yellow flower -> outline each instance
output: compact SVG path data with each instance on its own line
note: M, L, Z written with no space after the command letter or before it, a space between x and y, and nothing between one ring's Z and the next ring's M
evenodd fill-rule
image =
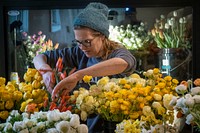
M22 99L22 95L23 95L21 91L14 91L13 95L13 99L17 101L20 101Z
M5 85L6 79L2 77L0 77L0 86Z
M134 73L135 74L131 74L130 77L133 78L138 78L139 80L140 76L138 74Z
M101 78L99 81L98 79L97 85L103 85L103 86L107 84L109 81L109 77L105 77Z
M9 114L9 112L7 111L1 111L0 114L0 118L6 120L8 118Z
M6 110L7 108L8 110L13 108L14 104L15 103L11 100L7 100L9 101L6 101L5 106Z
M83 80L85 83L89 83L91 81L92 77L92 76L85 75L83 78Z
M168 76L164 77L164 80L169 81L173 80L172 79L172 77L171 76Z
M32 83L32 87L36 89L41 87L41 85L40 81L36 80L35 79Z
M160 73L160 69L158 68L154 68L153 70L153 74L157 75L158 74Z
M128 81L124 78L120 78L122 79L119 79L119 84L125 85L127 82Z

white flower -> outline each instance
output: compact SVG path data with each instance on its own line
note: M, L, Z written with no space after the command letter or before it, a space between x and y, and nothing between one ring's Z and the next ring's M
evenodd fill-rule
M18 111L19 110L13 110L10 112L10 116L19 116L20 115Z
M31 133L37 133L38 127L36 126L34 127L33 127L28 131Z
M181 107L185 107L185 98L182 97L178 99L176 105L176 107L183 108Z
M45 120L47 119L47 112L43 112L41 111L36 114L38 114L38 118Z
M25 119L23 120L25 124L28 128L30 128L36 125L37 124L37 120L35 119Z
M188 97L190 98L186 98L185 103L185 105L189 107L190 108L192 108L194 106L195 102L193 97Z
M0 126L0 131L2 131L4 129L5 125L5 123L1 123Z
M169 104L171 106L175 106L177 102L178 98L179 97L173 96Z
M178 94L183 94L187 92L187 87L185 85L181 84L179 85L175 88L175 89Z
M45 131L48 133L59 133L59 131L55 128L50 128Z
M22 118L24 119L28 119L29 118L29 114L25 112L22 113Z
M12 130L12 124L8 122L9 123L5 123L4 132L9 132L7 131Z
M56 127L57 130L61 133L70 133L70 125L68 121L61 121L57 123L55 127Z
M170 105L170 101L172 100L173 96L172 94L165 94L163 97L163 103L164 107L168 109L168 110L172 110L173 108L174 107Z
M191 89L191 95L196 95L200 94L200 87L195 87Z
M194 119L192 115L190 113L188 116L187 114L186 120L186 124L189 124L187 125L191 124L191 123Z
M13 126L13 130L17 132L18 132L26 128L26 126L24 122L22 121L16 121Z
M77 114L73 114L71 119L70 120L70 126L73 126L71 127L77 128L78 126L79 124L80 126L80 119L78 115Z
M29 133L29 132L28 128L22 130L18 133Z
M60 117L62 120L69 120L71 118L72 114L68 109L67 111L63 112L61 112Z
M85 124L81 124L79 125L78 125L77 129L78 133L88 133L88 128Z
M60 120L60 114L59 116L60 112L58 109L54 109L56 110L48 111L47 116L47 120L51 122L51 121L55 121L56 122Z
M59 131L55 128L49 128L51 129L47 129L46 132L49 133L59 133Z
M196 103L198 103L196 104L200 103L200 95L196 95L194 96L193 97L193 98L195 102Z
M46 123L44 122L38 122L40 123L36 123L38 124L36 125L38 129L45 129L46 125Z

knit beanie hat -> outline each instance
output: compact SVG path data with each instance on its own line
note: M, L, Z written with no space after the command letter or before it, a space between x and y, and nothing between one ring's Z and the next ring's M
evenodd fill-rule
M77 17L75 18L74 22L74 26L84 26L92 29L98 31L103 34L107 37L109 37L109 27L108 14L109 10L107 6L101 3L97 2L93 2L93 3L88 4L84 10L83 8L83 11L79 13Z

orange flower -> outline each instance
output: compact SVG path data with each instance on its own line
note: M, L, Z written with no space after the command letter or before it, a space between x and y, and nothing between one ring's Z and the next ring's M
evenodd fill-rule
M188 86L188 82L186 81L181 81L180 85L181 84L182 84L187 87Z
M200 78L197 78L194 82L194 83L196 86L200 86Z
M57 62L56 65L56 69L59 71L57 72L61 72L63 68L62 59L63 58L59 57Z
M31 103L27 105L25 109L25 111L29 113L33 113L38 111L37 104L35 103Z

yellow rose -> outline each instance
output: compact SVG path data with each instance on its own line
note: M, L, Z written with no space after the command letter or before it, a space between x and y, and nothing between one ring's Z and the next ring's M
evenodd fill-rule
M89 83L92 78L92 76L85 75L83 78L83 80L85 83Z
M32 83L32 87L35 88L40 88L41 86L41 85L40 81L36 80L35 79Z
M6 120L8 118L9 114L9 112L7 111L1 111L0 114L0 118Z
M4 101L0 101L0 110L4 110L6 108L4 106L5 102Z
M23 98L23 99L27 100L32 98L32 93L29 91L28 91L24 93Z
M127 80L125 78L121 78L120 80L119 78L119 84L122 84L123 85L127 83Z
M38 80L39 81L43 80L42 75L37 71L34 77L34 79Z
M2 77L0 77L0 86L5 85L6 79Z
M17 101L20 101L22 98L22 92L20 91L14 91L13 95L13 99Z
M158 74L160 73L160 69L156 68L153 69L153 74L157 75Z
M27 74L29 73L25 73L23 77L26 82L31 82L32 81L32 77L29 75Z
M14 85L10 83L11 84L7 84L6 86L6 90L7 88L8 92L12 92L11 93L15 91L16 89Z
M14 102L12 100L8 100L7 102L6 100L5 108L8 109L12 109L13 105L14 107Z

